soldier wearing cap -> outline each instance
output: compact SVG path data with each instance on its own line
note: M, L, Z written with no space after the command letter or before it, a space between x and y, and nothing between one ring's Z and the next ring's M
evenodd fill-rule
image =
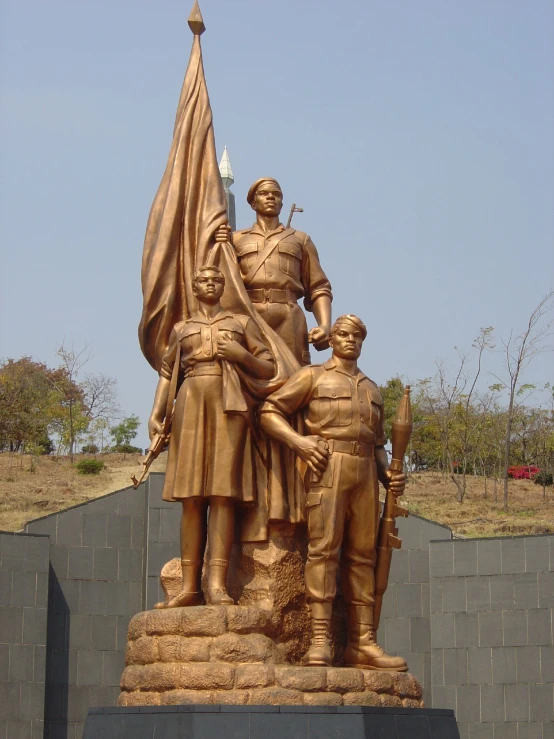
M377 385L358 369L357 363L367 331L361 320L353 315L344 315L337 319L330 332L331 359L322 364L302 368L277 391L269 396L261 409L261 428L270 436L288 445L307 465L306 502L309 542L305 573L306 595L311 608L312 641L303 663L309 665L331 665L329 634L333 601L336 593L336 579L340 556L344 599L347 605L348 643L344 656L345 665L377 670L405 671L408 667L404 659L387 655L377 643L374 625L374 575L379 517L378 480L397 496L404 492L405 474L389 472L383 425L383 401ZM287 420L298 412L303 412L308 436L298 434Z
M257 215L253 227L235 232L231 237L229 226L223 226L216 232L216 241L231 240L236 252L243 280L251 300L259 314L284 341L291 350L301 365L310 364L309 342L313 343L316 349L325 349L328 345L332 296L330 283L321 267L316 247L308 235L292 228L287 228L278 220L283 204L282 189L274 178L261 178L250 187L247 197L248 202ZM305 309L314 313L318 326L308 331L305 315L297 303L303 296Z

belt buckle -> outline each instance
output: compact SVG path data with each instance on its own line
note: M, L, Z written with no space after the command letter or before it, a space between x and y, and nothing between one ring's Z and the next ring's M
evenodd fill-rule
M352 444L352 454L356 456L360 456L361 449L360 444L358 441L353 441Z
M271 302L270 297L271 299L271 289L269 289L263 288L262 291L263 289L264 302Z

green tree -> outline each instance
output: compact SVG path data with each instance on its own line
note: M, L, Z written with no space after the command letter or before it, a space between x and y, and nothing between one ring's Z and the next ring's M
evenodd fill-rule
M110 429L110 433L114 440L114 447L115 451L122 451L125 455L130 449L132 440L136 438L140 424L140 420L137 415L132 415L126 418L125 418L117 425Z
M31 446L37 450L42 449L47 452L51 449L50 433L54 431L65 413L58 388L62 386L74 393L78 393L78 388L71 383L63 369L50 369L45 364L35 361L30 357L23 357L18 360L8 359L0 364L0 448L12 451L22 451Z
M385 434L388 440L391 440L392 423L404 391L404 384L401 377L397 376L388 380L385 385L379 387L384 401L384 424Z

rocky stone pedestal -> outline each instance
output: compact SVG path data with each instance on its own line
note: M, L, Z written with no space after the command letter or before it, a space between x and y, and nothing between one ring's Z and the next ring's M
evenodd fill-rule
M264 624L265 633L277 643L287 661L297 664L308 648L310 639L310 618L305 596L304 567L307 549L307 537L303 527L284 524L270 524L267 541L261 542L236 544L233 549L228 580L229 593L238 605L258 608L269 613L269 620ZM333 661L340 663L346 642L345 612L339 581L337 596L334 603L331 634ZM175 558L164 565L160 575L161 584L167 599L180 592L182 580L180 558ZM206 578L203 576L203 590L207 590Z
M253 606L198 606L145 612L135 615L129 626L126 665L121 681L120 706L195 704L342 706L346 705L416 708L423 707L421 686L410 673L389 673L338 667L303 667L286 662L287 645L276 641L271 635L273 629L271 613Z

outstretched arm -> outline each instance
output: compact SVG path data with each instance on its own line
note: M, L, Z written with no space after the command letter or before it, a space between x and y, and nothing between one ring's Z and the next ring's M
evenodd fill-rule
M319 436L303 436L295 431L287 420L295 414L309 405L313 391L313 375L312 368L306 367L298 371L278 390L267 398L260 411L260 426L265 433L275 439L285 444L290 448L315 472L323 472L327 466L328 458L328 451L326 442Z
M260 417L260 427L267 435L285 444L290 448L316 473L322 473L326 469L328 461L328 449L324 440L317 436L302 436L293 429L284 417L277 412L265 411Z

